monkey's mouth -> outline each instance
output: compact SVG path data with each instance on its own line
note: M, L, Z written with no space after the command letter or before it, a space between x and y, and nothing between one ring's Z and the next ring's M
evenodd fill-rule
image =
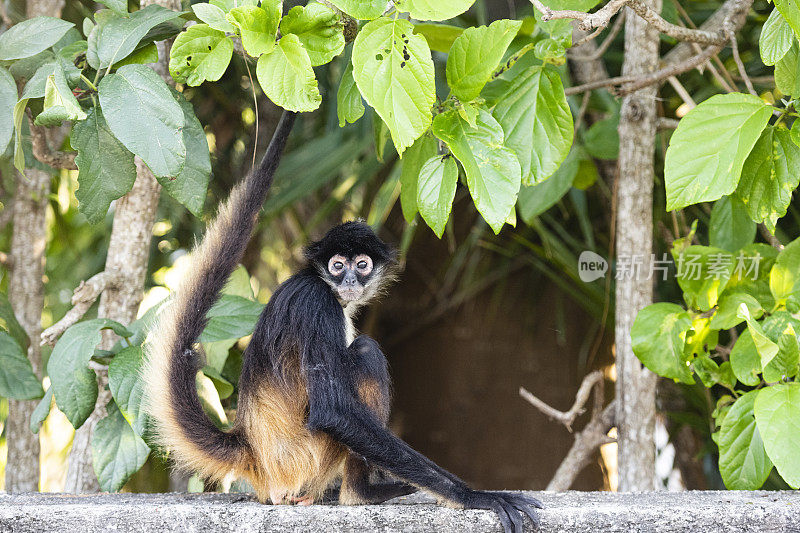
M339 287L338 290L338 294L340 299L347 302L355 301L360 299L363 293L363 288L359 287L357 288L353 287L349 288L343 288Z

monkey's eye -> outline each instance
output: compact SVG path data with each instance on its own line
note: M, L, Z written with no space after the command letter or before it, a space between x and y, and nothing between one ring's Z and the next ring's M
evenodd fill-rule
M336 262L334 262L333 267L337 270L341 270L343 267L344 266L342 262L338 261Z
M367 262L363 260L357 263L357 268L362 270L367 268Z

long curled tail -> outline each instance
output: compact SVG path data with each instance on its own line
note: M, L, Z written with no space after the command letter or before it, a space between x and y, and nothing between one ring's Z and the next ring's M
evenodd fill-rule
M248 458L247 449L237 433L223 431L216 427L204 412L197 394L195 380L201 361L193 347L208 322L206 314L217 301L228 278L241 259L251 234L296 117L295 113L285 110L259 167L233 188L229 197L220 207L218 214L191 255L191 270L181 282L168 306L160 314L157 326L152 331L143 376L145 387L145 409L154 422L158 441L167 449L178 467L198 473L206 479L219 480L232 470L240 470Z

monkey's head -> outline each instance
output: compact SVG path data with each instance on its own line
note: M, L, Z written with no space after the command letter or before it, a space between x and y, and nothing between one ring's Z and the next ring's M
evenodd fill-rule
M350 221L334 227L320 240L309 245L304 252L309 263L313 264L321 276L332 289L344 306L350 303L363 304L376 295L384 284L392 278L391 274L395 261L395 251L378 237L368 225L361 221Z

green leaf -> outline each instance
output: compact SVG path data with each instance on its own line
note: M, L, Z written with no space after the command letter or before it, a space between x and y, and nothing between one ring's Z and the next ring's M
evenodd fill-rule
M739 306L745 304L751 316L755 318L760 318L763 313L763 309L757 300L751 295L744 293L731 293L725 292L718 301L718 307L711 319L709 326L718 330L729 329L734 327L741 323L744 319L738 316Z
M682 119L671 138L665 161L665 180L668 210L679 209L699 202L716 200L733 192L738 184L744 162L771 116L771 107L755 96L739 93L731 93L711 97L694 108Z
M673 248L672 254L678 269L676 277L680 286L684 293L684 299L689 307L703 311L708 311L717 304L718 300L733 272L735 265L735 260L731 253L718 248L699 246L690 246L684 249Z
M568 106L559 74L553 68L533 67L516 77L506 94L498 101L493 114L505 132L505 145L515 151L521 165L523 183L529 185L543 182L557 170L568 154L573 140L573 124L571 111Z
M304 6L295 6L284 16L280 23L280 29L282 36L290 33L297 35L308 54L313 66L323 65L329 62L343 51L345 44L345 40L338 14L327 6L314 2Z
M726 196L715 202L711 215L709 226L709 239L712 246L735 252L754 241L756 230L756 224L749 217L742 202L738 196ZM747 178L747 173L743 171L743 177L739 187Z
M83 120L87 117L68 85L64 72L60 65L55 65L53 74L49 75L46 81L43 111L35 119L35 124L41 126L59 126L65 120L73 120L78 121Z
M689 314L680 306L670 303L657 303L648 306L640 311L635 319L631 329L632 350L639 360L649 369L659 375L689 384L694 383L691 371L685 359L683 350L685 334L692 324Z
M531 186L524 186L520 189L518 205L521 217L526 223L531 224L536 217L551 207L563 197L571 187L580 167L581 162L573 149L555 173L545 181Z
M503 20L497 20L487 27L483 26L467 28L453 43L448 56L446 68L446 75L449 86L456 97L463 101L470 101L479 96L481 91L492 75L509 45L516 35L522 23L521 21ZM534 95L538 94L538 86Z
M608 160L616 160L619 156L619 135L618 131L619 123L619 114L615 112L612 116L596 122L589 127L583 137L585 149L593 158Z
M800 38L800 8L793 0L776 0L774 3L777 9L792 29L797 37Z
M458 168L454 159L448 155L442 156L436 155L425 162L419 173L419 180L417 194L417 203L421 216L438 237L441 238L450 215L458 180Z
M422 35L426 40L431 50L444 53L448 53L452 45L459 36L463 34L464 28L449 25L439 24L414 24L414 33Z
M124 417L138 436L143 436L146 425L146 414L143 405L144 384L141 377L141 371L144 361L142 346L132 346L119 351L111 360L108 371L109 377L109 386L115 401Z
M54 72L57 61L53 60L42 64L28 80L22 92L21 99L31 99L44 97L48 77Z
M766 451L782 478L794 489L800 488L800 383L795 382L776 385L759 390L754 407L755 418L759 431L763 437Z
M759 390L754 390L738 398L725 415L717 441L720 450L719 461L719 470L726 487L731 490L754 490L760 488L766 480L772 467L772 462L766 452L761 430L757 426L756 420L754 416L754 404L759 394Z
M792 29L781 15L777 9L773 9L770 14L767 20L763 25L759 40L759 48L762 61L765 65L775 65L790 49L794 40L794 35Z
M764 380L769 383L773 383L794 377L798 372L798 365L800 362L800 348L793 324L787 323L784 329L777 336L777 342L779 349L778 354L764 367L763 374ZM796 321L792 316L792 321Z
M262 55L258 61L256 71L258 80L267 97L276 104L288 110L298 112L308 112L317 109L320 105L322 100L312 66L308 55L297 36L290 34L282 37L273 53Z
M734 259L735 263L734 272L724 290L728 293L745 293L754 297L764 309L772 309L775 305L775 300L770 290L769 279L770 273L779 252L769 244L755 243L746 246L737 252Z
M748 214L756 222L763 222L773 233L778 219L785 215L792 196L792 192L800 182L800 175L797 171L800 166L800 147L792 142L790 133L784 129L768 126L762 133L743 165L742 175L735 193L744 204Z
M115 73L102 78L98 88L99 98L105 118L112 132L130 151L141 157L156 176L164 177L177 176L184 167L186 152L181 130L184 126L184 115L180 106L173 97L168 86L164 82L151 68L141 65L126 65Z
M25 157L22 145L22 124L25 113L25 109L29 98L22 98L15 104L13 112L14 128L15 133L14 140L14 166L20 173L24 173L25 167Z
M281 5L279 0L265 0L261 7L246 5L234 8L226 15L226 19L239 30L244 48L250 56L257 57L270 52L275 48L279 22L281 17Z
M116 13L122 16L128 16L127 0L98 0L99 3L103 4L110 9Z
M746 321L755 347L760 357L761 367L764 368L777 354L779 349L777 344L768 337L762 328L761 324L754 320L751 316L746 304L742 303L739 307L737 315Z
M0 293L0 328L10 334L14 340L23 350L27 350L29 343L29 339L27 334L17 320L12 307L5 294Z
M731 370L730 362L723 362L723 365L719 365L707 355L703 353L694 359L692 363L695 371L700 378L704 386L709 388L716 384L720 383L732 388L736 381Z
M430 51L424 38L413 34L413 25L404 19L394 20L383 18L365 24L354 41L352 58L354 78L363 97L373 107L390 129L394 145L399 155L427 130L431 123L431 108L435 101L434 69Z
M49 48L60 40L75 24L54 17L38 16L18 23L12 26L0 35L0 60L12 60L31 57Z
M519 164L515 153L503 145L504 137L502 126L484 109L480 109L477 121L477 128L471 128L454 110L437 115L433 123L433 131L436 136L445 142L464 168L467 179L467 184L477 209L495 233L499 232L516 203L521 181Z
M223 377L217 369L211 366L205 366L202 370L203 374L211 380L217 391L220 400L230 397L234 390L233 385Z
M175 178L161 177L157 178L166 192L199 218L202 214L211 172L211 166L209 148L206 136L202 126L196 116L192 106L181 93L171 89L172 94L181 107L184 117L184 126L182 130L183 143L186 147L186 163L180 172Z
M748 386L753 386L758 385L761 381L759 375L762 370L760 357L757 350L749 329L746 329L738 338L730 354L730 359L732 370L739 381Z
M14 127L14 106L16 105L18 96L16 84L13 78L6 69L0 67L0 153L4 153L8 147L13 137Z
M159 54L158 49L155 43L151 43L138 49L122 60L116 63L111 67L114 69L118 69L124 65L133 64L149 64L158 62L159 58Z
M31 364L24 350L11 335L4 331L0 331L0 396L20 400L29 400L43 397L44 391L39 380L33 372Z
M780 252L770 272L769 279L769 285L771 292L775 299L777 305L785 304L794 291L800 277L800 237L787 245Z
M238 339L252 333L259 316L264 307L263 305L240 296L230 295L223 295L218 302L208 313L209 321L199 340L204 343L230 339Z
M109 319L95 319L79 322L67 329L58 341L47 363L47 368L57 405L77 430L93 411L98 392L97 382L95 372L88 368L88 363L101 339L101 330L110 328L123 337L130 334L121 324Z
M330 0L330 3L337 7L349 15L357 19L370 20L380 17L386 9L388 3L384 0Z
M196 3L191 6L196 16L202 21L212 28L219 31L233 33L235 32L235 28L226 18L226 11L219 6L208 3Z
M150 448L133 430L113 401L106 406L108 416L99 421L92 436L91 444L94 470L102 491L109 492L119 491L133 474L137 472L144 464L150 452Z
M417 197L418 193L418 183L420 179L420 172L426 161L438 153L438 143L432 136L424 135L418 139L406 152L404 157L401 161L401 206L404 217L409 224L413 221L418 211Z
M160 24L178 17L182 13L167 9L155 4L151 4L142 9L125 16L106 11L96 12L95 19L97 23L88 37L87 61L94 69L104 69L113 64L124 59L136 49L142 39L154 28Z
M410 13L411 18L422 20L441 21L453 18L467 11L476 0L395 0L394 3L398 11Z
M104 118L99 106L91 108L87 119L74 125L71 136L71 144L77 151L75 162L79 169L78 180L79 187L75 193L81 211L92 224L103 221L112 201L126 194L131 188L136 178L136 168L133 154L114 136Z
M178 36L171 49L169 66L170 74L179 83L184 82L191 86L196 86L206 81L217 81L224 73L230 62L234 48L232 40L222 32L204 24L197 24L192 26Z
M32 433L38 434L41 425L46 419L50 413L53 396L53 389L51 386L45 393L44 397L39 402L31 415L31 421L30 419L29 427Z
M783 94L791 96L800 96L800 49L795 41L788 52L775 64L774 77L776 86Z
M377 160L382 163L384 162L384 158L385 148L391 137L391 133L386 125L377 115L373 110L372 122L373 130L373 135Z
M354 123L363 116L365 109L363 104L361 95L355 83L353 76L353 70L352 63L348 62L347 66L343 73L337 94L337 113L340 127L344 127L346 123Z

